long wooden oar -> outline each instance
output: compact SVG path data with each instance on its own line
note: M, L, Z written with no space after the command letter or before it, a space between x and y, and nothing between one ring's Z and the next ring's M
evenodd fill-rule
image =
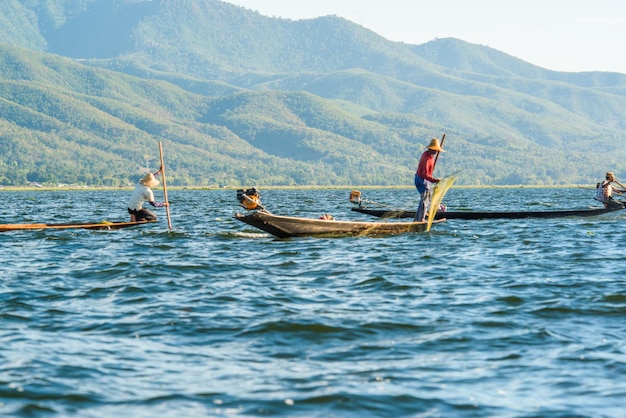
M626 191L626 186L625 186L616 180L613 181L623 189L622 192L625 191Z
M446 185L442 184L441 181L435 185L434 190L431 190L432 196L430 203L428 218L428 223L426 231L430 231L437 209L447 191L452 185L452 184L457 177L453 177L450 181L447 177L441 180L445 181ZM433 164L433 172L441 152L438 151ZM444 133L440 142L440 146L442 149L447 134Z
M165 206L169 230L172 230L172 225L171 221L169 204L168 199L166 184L165 168L163 154L162 144L163 143L159 142L160 160L162 181L163 185L164 197Z
M402 210L394 206L389 205L378 202L365 199L361 201L364 203L371 204L399 211Z
M440 152L438 151L433 164L433 171L436 164L440 154ZM443 146L446 136L445 132L442 137L441 144L440 142L440 147L443 148Z

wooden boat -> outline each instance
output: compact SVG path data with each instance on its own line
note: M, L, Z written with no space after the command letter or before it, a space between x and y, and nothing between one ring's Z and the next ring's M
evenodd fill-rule
M426 231L428 222L362 222L346 221L278 216L262 210L246 214L235 213L235 219L262 230L280 238L312 236L360 236L387 235Z
M493 219L513 219L536 218L586 217L596 216L624 209L624 206L614 206L616 207L570 210L530 211L453 211L437 212L434 219L455 219L470 220ZM353 207L352 210L361 213L382 218L415 218L415 211L410 211L386 209L372 209L364 207Z
M103 221L98 223L63 223L51 224L45 223L23 224L0 224L0 232L14 231L19 230L31 230L54 229L80 229L103 230L114 230L150 223L157 222L155 221L118 222Z

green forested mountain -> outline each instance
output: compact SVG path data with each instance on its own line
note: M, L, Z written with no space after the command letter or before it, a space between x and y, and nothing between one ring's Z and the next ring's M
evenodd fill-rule
M335 16L300 21L272 18L218 0L3 0L0 11L0 184L23 184L29 181L116 185L129 183L147 168L157 166L157 141L162 141L167 154L170 182L176 185L411 184L414 167L424 144L445 132L447 153L439 160L438 173L462 170L460 184L534 184L591 183L609 169L619 172L626 170L626 75L613 73L563 73L544 69L492 49L454 39L438 39L419 46L391 42L358 25Z
M386 143L399 142L417 153L417 147L401 140L394 131L379 123L361 118L343 109L344 105L303 92L244 91L218 98L191 93L164 81L146 80L107 70L85 66L69 59L8 47L0 48L3 59L0 65L4 78L0 83L0 184L23 184L29 181L115 185L125 184L148 166L156 167L156 142L162 141L167 152L171 184L189 185L288 184L343 184L348 179L365 184L382 184L402 181L412 160L395 149L393 155L388 155Z

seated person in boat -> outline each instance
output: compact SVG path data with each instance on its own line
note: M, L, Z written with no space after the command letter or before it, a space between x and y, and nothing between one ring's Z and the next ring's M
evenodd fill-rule
M621 184L617 181L613 172L607 172L605 178L603 182L597 184L597 190L596 194L595 199L600 201L604 203L605 207L617 207L615 206L624 207L623 203L616 201L613 197L613 193L622 194L626 191L622 189L618 189L614 188L613 183L617 184L621 186Z
M142 221L156 221L157 217L153 212L143 207L144 203L147 202L154 207L162 207L168 204L166 203L156 202L151 188L156 187L161 183L155 178L161 173L161 169L154 174L149 173L142 179L139 182L132 193L128 205L128 210L131 222Z

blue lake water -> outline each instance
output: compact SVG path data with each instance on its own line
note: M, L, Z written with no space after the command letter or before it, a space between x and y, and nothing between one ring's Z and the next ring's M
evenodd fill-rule
M0 415L20 417L126 417L305 416L622 417L626 415L626 264L623 246L626 211L593 218L537 219L476 221L451 220L433 227L432 232L386 237L277 239L231 218L238 209L235 191L171 190L169 194L174 231L168 232L164 209L156 209L160 222L117 231L59 230L5 232L0 235ZM130 191L0 192L0 223L126 220L125 204ZM501 210L575 209L598 206L592 198L595 191L581 188L557 189L451 189L444 201L450 209ZM349 189L329 190L261 190L263 204L275 214L316 217L329 212L337 219L377 220L350 211ZM418 200L414 189L364 189L363 198L402 208L414 208Z

